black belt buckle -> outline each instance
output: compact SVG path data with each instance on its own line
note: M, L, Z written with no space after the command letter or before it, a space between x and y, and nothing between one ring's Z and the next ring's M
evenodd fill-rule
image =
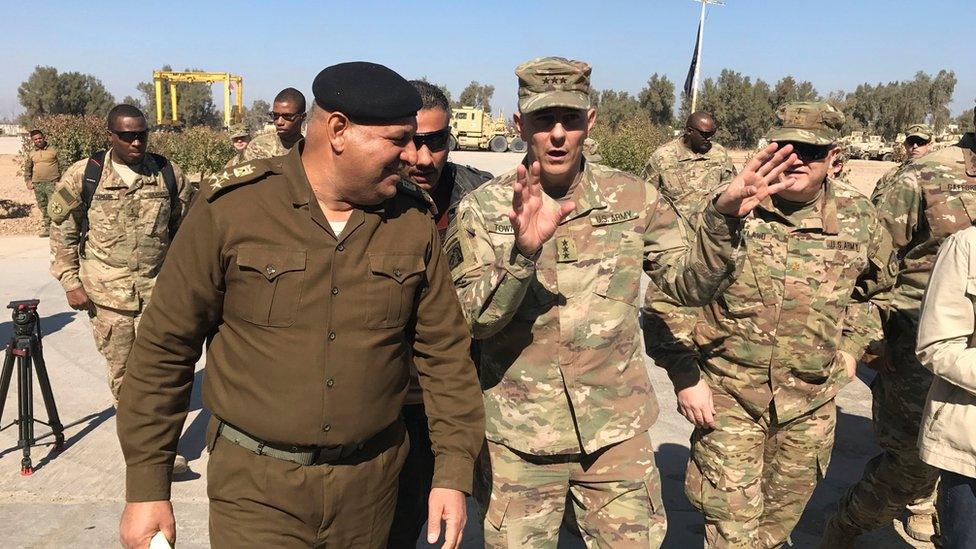
M325 463L330 464L339 461L343 455L343 446L337 446L335 447L318 447L314 450L313 459L313 463L318 464Z

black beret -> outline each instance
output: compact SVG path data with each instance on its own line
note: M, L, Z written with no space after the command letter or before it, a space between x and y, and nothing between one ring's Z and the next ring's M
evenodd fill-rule
M325 68L314 79L312 89L316 103L325 110L341 112L352 118L358 118L374 120L390 120L414 116L423 104L420 95L410 83L396 72L382 65L366 62L347 62Z

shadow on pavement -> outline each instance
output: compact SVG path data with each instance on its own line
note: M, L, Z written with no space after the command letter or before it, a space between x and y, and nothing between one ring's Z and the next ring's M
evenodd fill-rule
M53 448L54 441L53 437L45 435L46 431L41 433L43 442L32 448L50 447L49 452L34 464L35 472L54 461L64 453L70 451L71 447L103 423L115 415L115 408L110 406L105 409L69 423L64 424L64 430L66 435L64 448L60 450ZM0 453L0 457L21 449L15 446L4 450ZM74 434L70 434L72 428L85 423L83 428Z
M74 311L60 312L53 315L40 317L40 324L42 332L42 343L43 337L56 332L73 321L78 312ZM9 342L13 334L13 321L0 322L0 343L5 347ZM0 315L6 316L9 311L8 309L0 309ZM0 305L6 306L5 302Z

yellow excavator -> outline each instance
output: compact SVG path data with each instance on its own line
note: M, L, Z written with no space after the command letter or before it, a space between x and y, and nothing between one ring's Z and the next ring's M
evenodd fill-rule
M204 83L210 85L220 82L224 84L223 90L224 116L224 126L229 127L232 122L240 122L243 111L243 80L241 76L218 72L174 71L157 70L152 73L155 87L156 121L157 125L175 125L179 124L177 109L177 83ZM168 84L171 104L171 120L164 121L163 110L163 87L164 83ZM233 89L235 97L235 104L232 110L230 98Z

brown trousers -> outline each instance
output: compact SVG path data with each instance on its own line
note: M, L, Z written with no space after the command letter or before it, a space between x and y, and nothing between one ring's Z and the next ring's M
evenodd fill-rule
M410 446L403 429L391 429L389 435L377 437L369 441L360 452L338 463L306 466L266 456L259 456L215 434L215 421L211 421L207 437L211 450L208 468L209 526L211 546L217 549L258 547L293 548L383 548L386 544L397 496L397 477Z

